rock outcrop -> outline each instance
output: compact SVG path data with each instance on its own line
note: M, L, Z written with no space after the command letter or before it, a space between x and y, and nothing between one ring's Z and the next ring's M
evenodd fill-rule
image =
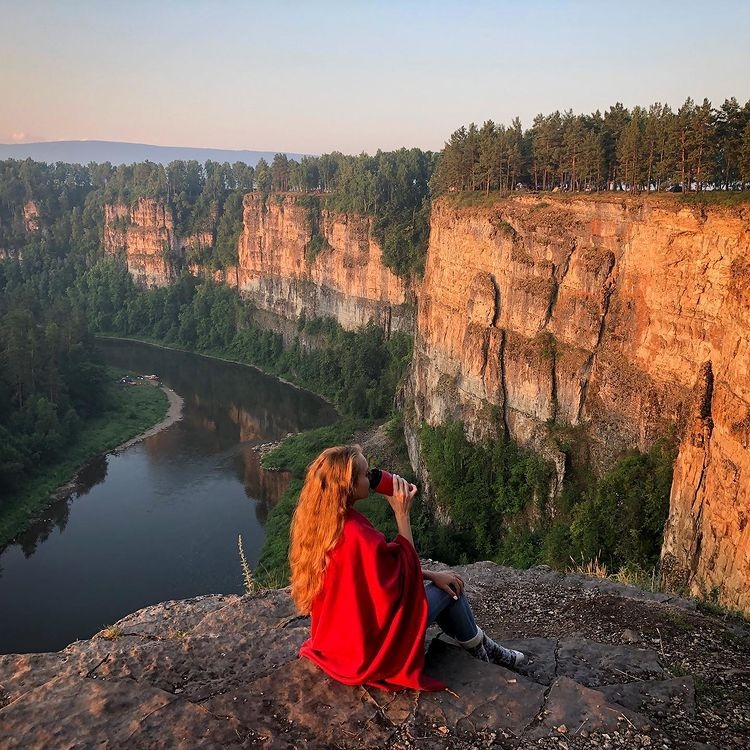
M383 265L381 248L373 237L370 217L315 209L316 236L322 248L313 258L308 248L314 232L310 221L310 207L304 203L305 196L290 194L273 195L266 199L253 192L244 197L243 230L238 243L239 265L215 272L191 261L186 266L193 275L205 275L239 289L265 317L262 322L286 332L294 329L299 317L333 317L344 329L353 330L372 321L387 331L413 331L415 303L406 282ZM142 197L131 207L121 204L109 204L104 207L103 245L106 252L123 256L133 280L144 287L160 287L171 283L190 250L202 252L213 247L213 230L181 237L177 236L171 209L165 203Z
M295 194L272 195L265 202L259 194L247 194L244 200L244 230L239 241L238 285L241 292L251 298L257 307L288 321L296 321L303 312L306 317L333 317L344 329L353 330L372 321L387 331L412 331L414 317L406 282L383 265L381 248L372 235L371 219L366 216L333 212L323 209L315 220L322 249L313 254L308 248L313 236L313 223L310 219L311 208Z
M39 206L37 202L29 199L23 206L23 221L26 232L33 233L40 231L40 217Z
M129 272L135 282L144 287L162 287L167 285L175 278L180 261L184 259L187 250L213 247L213 229L183 236L177 236L172 210L162 202L149 198L140 198L131 206L123 204L104 204L103 246L106 253L123 257ZM216 216L211 223L215 224Z
M750 721L742 706L747 699L748 629L740 626L733 628L695 612L688 603L603 581L556 574L543 567L522 572L481 562L461 569L479 621L493 635L528 652L531 663L519 673L475 661L461 650L444 642L435 627L428 631L427 669L449 685L442 693L386 692L337 684L296 653L309 634L309 620L296 615L286 589L247 596L209 596L161 604L130 615L87 641L78 641L59 653L0 656L0 745L4 748L95 747L118 748L333 748L558 748L678 746L744 748ZM696 703L696 684L712 684Z
M663 555L670 580L688 585L696 593L718 589L721 602L750 612L750 336L750 208L692 207L665 199L571 198L519 196L486 208L457 208L447 199L433 205L430 245L419 301L414 360L407 402L415 402L415 422L439 423L449 415L462 419L475 438L505 427L520 443L531 445L554 461L561 481L565 462L550 434L575 428L575 440L587 442L595 466L602 472L629 448L648 449L659 436L675 435L680 442ZM412 459L419 463L417 442L410 440Z

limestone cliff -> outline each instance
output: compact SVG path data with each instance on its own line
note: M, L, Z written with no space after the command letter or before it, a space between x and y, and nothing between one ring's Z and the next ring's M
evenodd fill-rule
M513 437L555 459L561 481L565 462L550 434L571 427L589 444L594 464L602 471L628 448L647 449L657 437L674 432L680 441L663 555L670 580L688 584L694 593L720 587L723 603L750 611L750 337L750 208L698 208L668 200L539 198L527 195L497 202L492 208L458 208L448 198L433 205L429 253L419 299L414 359L407 401L414 399L416 422L437 423L452 415L464 420L474 437L492 432L503 424ZM418 462L416 442L411 439L412 457Z
M665 580L703 594L719 587L723 603L750 611L750 292L750 208L690 207L672 198L518 196L484 207L460 208L448 198L434 203L425 277L415 290L385 267L368 217L318 210L312 223L310 201L300 195L245 195L242 231L238 245L239 266L214 277L236 286L256 305L258 322L294 331L298 316L332 316L347 330L374 321L388 331L413 329L414 293L418 299L414 360L405 401L415 420L435 424L452 415L464 420L473 438L503 430L550 458L558 469L551 502L563 479L566 459L558 447L559 435L586 445L595 469L604 471L629 448L648 449L659 436L674 435L680 443L663 552ZM212 243L211 233L177 239L171 210L153 200L142 199L133 206L105 206L104 248L122 253L133 276L145 286L168 284L189 243ZM413 462L419 464L419 449L413 433L407 436ZM314 234L319 252L309 252Z
M307 250L312 234L308 208L297 194L272 195L266 201L258 194L247 194L244 199L243 230L238 243L239 265L222 271L213 271L194 263L188 264L188 270L195 275L209 275L216 281L239 287L243 296L252 300L266 324L294 324L303 312L308 318L332 316L346 329L355 329L372 321L387 331L412 331L414 311L405 280L391 272L382 262L382 251L372 235L370 219L366 216L321 211L317 228L320 238L325 240L324 247L312 260ZM214 240L212 232L207 231L183 237L176 236L171 208L153 199L141 198L131 207L121 204L104 205L103 245L106 253L122 255L135 282L147 287L165 286L173 280L188 251L211 248Z
M147 287L162 287L167 285L177 276L177 267L188 249L201 249L213 246L213 232L208 230L180 237L175 233L175 225L171 209L163 203L151 198L140 198L131 207L124 204L104 204L103 248L109 254L119 254L124 258L130 274L139 285Z
M369 217L321 210L318 233L328 244L310 260L305 254L312 236L309 209L298 196L288 194L270 197L266 202L257 194L247 194L244 200L244 229L239 242L238 284L241 292L251 298L259 309L273 313L283 319L295 321L303 311L307 317L334 317L343 328L351 330L366 324L371 320L388 331L411 331L413 323L412 305L408 304L408 291L404 279L393 274L382 262L382 251L373 236Z

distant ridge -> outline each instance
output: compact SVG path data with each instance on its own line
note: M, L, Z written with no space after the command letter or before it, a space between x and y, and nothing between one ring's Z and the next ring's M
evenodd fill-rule
M58 141L15 144L0 144L0 159L23 159L30 158L36 161L52 163L59 162L86 164L92 162L103 163L108 161L114 165L148 161L165 165L174 160L196 160L202 163L208 160L233 163L239 161L254 167L262 157L270 163L277 152L163 146L133 143L89 140L91 141ZM285 153L290 158L299 159L303 154Z

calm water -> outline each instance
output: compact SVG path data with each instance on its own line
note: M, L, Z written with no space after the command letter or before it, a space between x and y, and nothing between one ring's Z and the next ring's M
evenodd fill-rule
M249 565L256 563L264 535L263 528L268 511L278 500L289 479L284 474L263 471L253 446L305 429L330 423L337 417L332 407L316 397L245 367L134 343L102 341L101 348L108 363L145 374L156 373L185 400L182 421L119 454L102 457L85 468L74 496L51 507L43 520L0 554L0 653L59 650L75 639L87 637L123 616L149 604L203 594L240 592L243 584L236 542L240 533Z

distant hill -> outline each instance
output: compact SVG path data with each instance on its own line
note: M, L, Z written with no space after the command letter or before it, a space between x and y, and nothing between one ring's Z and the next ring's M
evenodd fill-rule
M233 163L239 161L254 167L262 157L270 163L277 152L165 146L120 142L98 141L60 141L14 144L0 144L0 159L30 159L50 163L61 162L85 164L92 162L102 163L109 161L114 165L148 161L165 165L174 160L196 160L202 163L208 160ZM303 154L286 153L288 157L298 160Z

